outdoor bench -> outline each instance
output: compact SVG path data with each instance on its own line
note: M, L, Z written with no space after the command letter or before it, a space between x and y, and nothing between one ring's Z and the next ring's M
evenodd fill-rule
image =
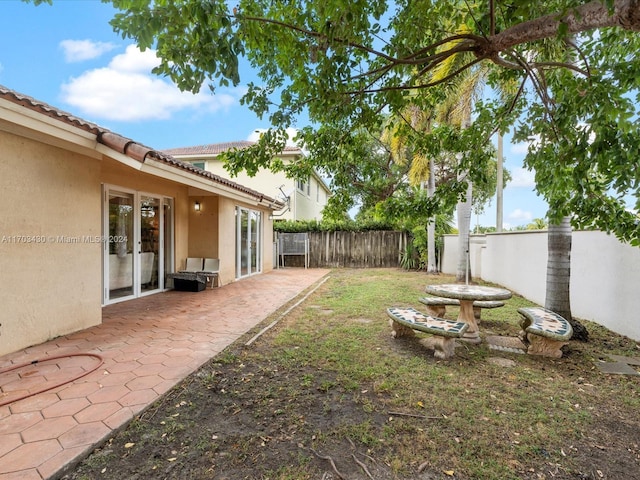
M405 335L410 336L415 335L414 330L434 335L434 356L438 358L448 358L453 356L455 347L455 338L461 337L468 328L468 324L463 322L443 319L424 314L410 307L406 308L392 307L387 309L393 338L397 338Z
M419 301L427 306L427 312L431 315L438 317L443 317L446 313L446 306L459 306L459 300L457 299L432 296L428 296L419 298ZM481 309L486 308L497 308L505 305L504 301L494 300L489 300L485 301L481 300L473 301L473 308L475 320L480 320L481 316Z
M561 316L554 312L542 307L525 307L517 309L522 318L520 324L522 328L521 337L528 345L527 354L538 355L560 358L562 355L561 347L568 344L573 332L571 324Z

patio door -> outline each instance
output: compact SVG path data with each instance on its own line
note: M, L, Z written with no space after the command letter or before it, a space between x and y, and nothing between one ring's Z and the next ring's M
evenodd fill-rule
M173 230L172 199L115 187L105 186L103 260L104 279L103 304L113 303L157 292L164 288L164 273L173 269L172 260L167 256L172 254Z
M236 207L236 277L239 278L261 272L262 257L261 233L261 212L251 210L240 207Z
M138 241L139 273L137 280L140 293L146 293L151 292L160 288L160 280L163 276L161 271L163 267L160 261L160 240L162 232L161 198L145 195L139 195L139 201L140 211L139 215L140 221L140 236Z

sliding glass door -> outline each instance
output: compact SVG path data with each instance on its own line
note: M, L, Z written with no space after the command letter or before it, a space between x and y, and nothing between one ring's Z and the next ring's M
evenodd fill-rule
M236 277L239 278L261 272L262 245L261 244L261 212L246 209L241 207L236 207Z
M173 232L172 199L113 187L105 187L104 248L104 284L103 303L105 304L137 297L164 289L164 273L173 270Z
M105 300L112 301L117 299L132 298L134 294L134 218L135 212L134 193L112 190L108 190L108 198L107 225L105 242L107 252L105 264L106 273Z
M159 289L160 283L159 281L161 273L159 270L161 228L162 216L160 210L160 199L156 197L146 196L141 195L139 200L140 208L140 239L138 243L139 247L138 251L140 263L139 269L140 273L138 281L141 293Z

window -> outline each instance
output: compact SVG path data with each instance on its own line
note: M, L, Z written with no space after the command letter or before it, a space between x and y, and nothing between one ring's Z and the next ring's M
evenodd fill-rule
M301 192L305 194L309 197L310 197L310 183L309 181L297 180L297 189Z
M205 170L205 166L206 162L204 161L194 161L196 162L191 162L193 166L194 166L201 169Z

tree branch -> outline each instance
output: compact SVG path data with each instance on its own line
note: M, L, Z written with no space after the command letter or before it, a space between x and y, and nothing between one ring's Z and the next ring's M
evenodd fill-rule
M640 31L640 2L636 0L615 0L613 11L609 11L602 1L595 0L589 3L577 7L565 15L554 13L515 25L489 38L487 42L479 46L476 55L486 58L493 58L499 53L517 45L554 37L558 34L561 24L565 24L567 35L607 27L617 27L633 31Z

